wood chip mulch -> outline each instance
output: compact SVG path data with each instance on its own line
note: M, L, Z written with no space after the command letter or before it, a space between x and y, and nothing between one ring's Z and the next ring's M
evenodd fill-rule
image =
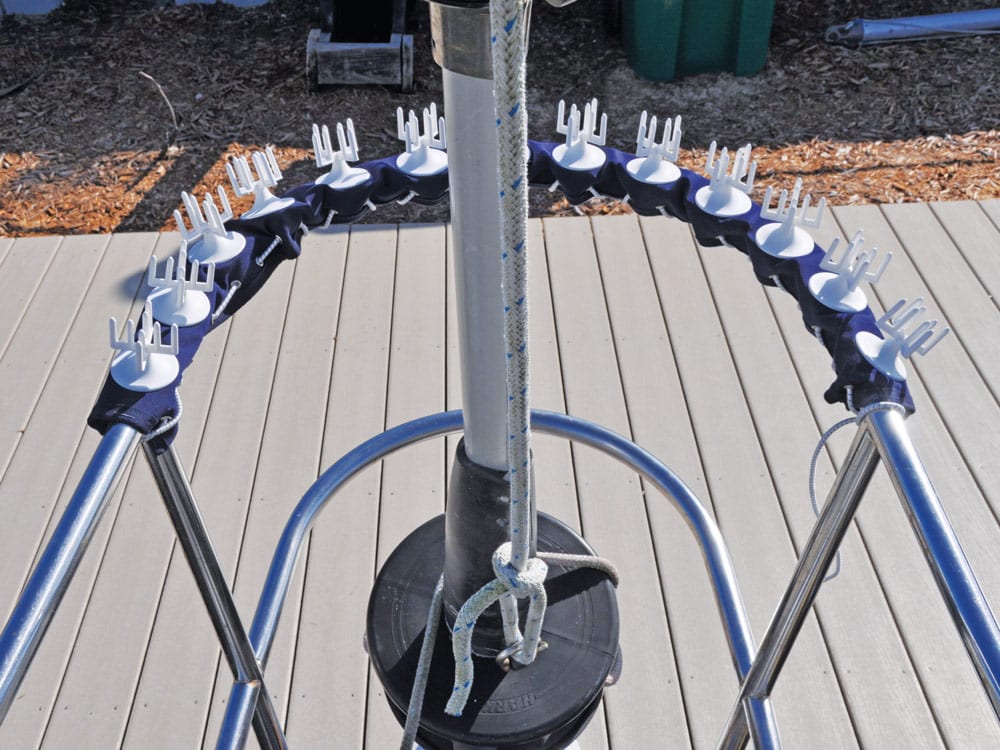
M70 0L42 21L6 16L0 26L0 237L171 229L182 189L199 194L225 183L226 158L274 143L288 186L309 180L316 174L308 144L311 123L354 119L364 160L396 153L395 107L418 108L441 99L440 73L430 57L425 3L413 3L416 90L408 94L379 86L309 90L304 70L307 31L319 25L317 0L276 0L249 10L223 4L166 6L158 0ZM837 204L997 198L1000 188L1000 36L981 36L850 49L825 44L825 27L860 15L891 17L941 12L939 5L925 0L776 0L767 68L755 76L738 78L726 72L702 74L670 82L643 82L629 68L621 38L606 25L607 2L582 1L558 10L538 0L532 20L528 99L533 138L555 141L555 109L560 99L581 104L596 96L610 119L608 144L632 151L639 113L644 109L661 118L681 114L684 121L682 165L701 172L710 141L732 148L752 141L760 186L790 187L800 177L809 193ZM367 221L446 221L448 206L409 206L376 211ZM573 213L566 202L537 190L532 197L533 215ZM602 213L629 209L595 200L583 210ZM955 0L948 10L988 8L993 3Z

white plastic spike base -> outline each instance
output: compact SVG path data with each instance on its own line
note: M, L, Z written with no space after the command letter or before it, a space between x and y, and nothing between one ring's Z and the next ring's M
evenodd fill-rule
M224 236L213 232L207 232L195 243L188 248L188 259L202 263L214 263L218 265L226 262L238 256L246 246L246 238L241 234L230 230Z
M345 166L343 169L332 171L315 179L313 183L325 185L335 190L344 190L358 185L369 179L370 173L364 169Z
M849 289L847 280L843 276L834 273L820 272L810 277L808 284L809 289L814 298L827 307L838 312L860 312L867 307L868 301L864 292L859 288Z
M696 194L696 204L704 211L714 216L721 217L733 217L742 215L751 210L752 200L746 193L727 187L713 189L709 184L698 190Z
M116 383L125 389L136 392L150 392L162 389L170 385L177 377L179 370L179 363L176 356L163 353L148 353L145 371L141 369L138 357L133 351L127 351L117 356L113 361L111 367L111 374Z
M807 255L813 251L815 243L811 235L806 231L798 227L793 227L793 239L791 243L785 242L782 237L782 224L776 223L768 223L758 229L755 235L755 241L759 248L772 257L785 258L795 258Z
M581 143L575 149L563 144L558 145L553 152L553 158L563 168L576 171L588 171L601 168L606 161L606 155L602 149L590 143Z
M626 169L632 177L647 184L659 185L671 183L677 181L681 175L680 169L674 164L662 158L654 169L649 169L650 159L646 157L639 157L627 162Z
M448 166L447 152L438 149L428 147L401 154L396 159L396 167L408 175L419 177L436 175L446 170Z
M906 377L905 363L898 344L892 340L887 340L869 332L862 331L854 338L859 350L868 362L883 374L897 381L904 381Z
M195 325L209 317L211 305L208 296L200 291L187 289L184 295L186 301L179 308L176 304L177 291L171 288L163 288L153 292L147 297L147 301L151 306L153 318L158 322L169 325L175 324L180 327L187 327Z
M278 198L265 188L262 187L258 189L253 207L248 211L241 215L241 219L249 219L258 218L285 209L294 203L294 198Z

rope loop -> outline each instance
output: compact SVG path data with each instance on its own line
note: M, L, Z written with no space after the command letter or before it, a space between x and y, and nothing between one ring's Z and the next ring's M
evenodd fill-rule
M527 564L523 570L519 570L512 564L513 550L511 542L507 542L500 545L492 557L492 566L498 580L502 582L507 588L508 592L517 598L529 598L533 599L545 595L544 584L549 566L539 557L530 558Z

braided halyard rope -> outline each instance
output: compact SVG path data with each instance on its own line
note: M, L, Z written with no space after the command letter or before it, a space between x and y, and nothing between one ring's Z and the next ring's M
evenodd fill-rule
M525 100L525 63L527 26L530 15L531 0L492 0L491 5L491 35L495 105L499 155L498 196L500 206L502 286L507 397L508 475L510 486L509 544L502 545L492 557L496 578L471 597L460 610L452 636L457 675L452 696L445 710L450 715L461 715L472 686L471 636L477 617L496 600L500 602L505 638L508 645L522 644L512 657L522 664L530 664L537 654L545 606L544 582L547 566L539 559L530 560L532 531L530 469L530 413L528 367L528 280L527 267L528 165L527 122ZM518 623L517 598L527 596L531 599L523 640Z

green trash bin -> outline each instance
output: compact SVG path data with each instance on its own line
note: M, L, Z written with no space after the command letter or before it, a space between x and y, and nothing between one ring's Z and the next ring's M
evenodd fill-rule
M775 0L622 0L622 34L629 64L641 78L665 82L686 75L705 72L732 72L738 75L753 75L765 66Z

